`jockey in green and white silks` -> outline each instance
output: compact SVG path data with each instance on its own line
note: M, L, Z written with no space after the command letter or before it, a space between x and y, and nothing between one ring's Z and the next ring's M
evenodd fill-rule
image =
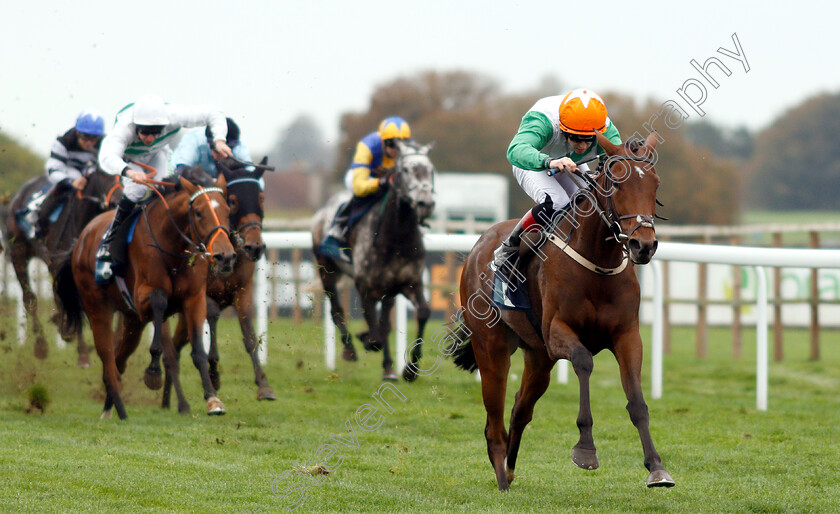
M111 262L110 244L117 230L134 208L135 204L149 194L148 187L143 184L146 176L141 166L125 161L132 160L152 167L158 171L158 177L167 178L169 157L172 151L169 145L181 128L209 126L212 132L216 151L228 158L233 154L226 143L227 125L225 116L219 108L208 106L187 106L167 104L157 96L148 95L123 108L117 115L115 126L102 142L99 157L100 166L106 173L122 176L124 192L111 225L105 233L96 258L103 262Z
M545 220L567 207L573 194L580 188L567 172L579 169L585 172L590 170L585 163L578 167L575 163L605 152L596 142L595 131L600 132L613 143L620 144L621 140L618 128L610 121L604 101L595 93L586 89L576 89L562 96L553 96L540 99L524 116L517 133L511 141L507 153L515 178L522 188L538 205L527 212L519 222L509 236L495 252L493 265L498 271L510 267L511 261L518 255L521 235L525 231L541 229ZM550 177L545 171L551 169L560 170Z

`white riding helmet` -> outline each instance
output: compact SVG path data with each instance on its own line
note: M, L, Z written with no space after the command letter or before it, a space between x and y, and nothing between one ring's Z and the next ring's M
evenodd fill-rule
M134 105L133 116L133 121L135 125L150 126L164 126L169 124L168 111L164 102L161 98L153 95L145 95L138 100Z

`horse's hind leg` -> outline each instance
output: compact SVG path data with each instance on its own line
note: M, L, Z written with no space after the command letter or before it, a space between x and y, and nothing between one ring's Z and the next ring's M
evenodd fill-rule
M250 285L241 289L236 296L234 306L239 320L242 333L244 346L251 359L255 377L255 383L258 387L257 400L276 400L276 397L267 380L266 374L261 367L257 350L258 348L258 343L251 316L253 293ZM211 331L214 331L214 325L211 321Z
M501 331L497 330L498 335L494 335L482 343L482 337L488 337L473 333L472 342L480 372L482 395L487 416L485 431L485 437L487 442L488 456L495 473L498 487L500 491L508 490L510 484L508 477L506 459L508 443L508 436L504 424L504 416L505 394L510 363L510 354ZM501 344L495 339L501 339Z
M516 395L511 414L509 439L507 451L507 480L512 483L521 438L525 428L532 418L535 404L544 393L550 382L551 370L554 364L545 351L525 347L523 351L525 364L520 388Z
M105 309L92 309L85 305L89 317L96 350L103 364L103 380L106 390L106 398L102 414L103 418L110 417L111 404L116 408L119 418L125 420L127 416L120 394L120 374L116 362L113 335L113 330L111 326L112 311Z
M89 354L89 349L84 339L82 330L80 329L76 335L77 345L77 352L78 356L77 361L77 366L83 368L88 368L91 366Z
M163 348L164 350L164 365L166 370L162 395L161 407L167 410L170 406L171 390L174 384L176 390L176 394L178 399L178 411L182 414L190 413L190 407L186 400L179 380L173 380L173 373L178 376L180 367L180 355L181 349L188 343L188 337L184 315L182 312L179 316L173 337L168 340L164 340ZM165 351L169 347L173 348L171 354ZM164 337L169 336L165 330Z
M42 326L38 316L38 304L37 297L33 291L30 283L28 271L28 264L31 258L27 253L27 247L23 244L13 244L11 248L11 257L14 269L21 288L23 304L35 338L34 353L35 357L39 359L45 359L48 354L48 347Z
M162 353L162 334L164 330L168 330L168 324L164 326L164 317L168 304L168 298L165 292L159 289L156 289L150 292L149 300L153 315L154 327L153 339L150 349L151 360L144 373L144 382L149 389L156 390L162 388L162 374L160 364L160 357Z
M675 483L661 462L661 458L654 446L649 428L649 412L643 396L641 385L642 342L638 332L632 332L619 339L612 350L619 364L622 384L628 402L626 407L632 422L639 432L644 454L644 465L650 472L646 483L648 487L673 487Z
M144 324L133 316L129 317L122 315L119 324L119 328L117 334L117 340L115 344L115 361L118 370L121 375L125 372L129 356L133 354L139 344L142 335Z
M423 293L423 289L422 284L418 284L413 287L407 289L403 292L413 303L417 313L417 339L423 342L423 337L425 326L431 314L431 311ZM407 381L414 381L417 376L416 372L419 368L418 364L422 354L422 344L417 344L412 347L411 355L407 356L407 366L403 371L403 378Z
M337 286L337 281L340 276L340 273L335 265L329 261L319 257L317 260L320 278L325 291L330 301L331 316L334 323L339 330L341 335L341 339L344 349L342 354L342 358L347 361L357 361L358 357L352 342L352 337L348 331L346 325L345 313L341 304Z

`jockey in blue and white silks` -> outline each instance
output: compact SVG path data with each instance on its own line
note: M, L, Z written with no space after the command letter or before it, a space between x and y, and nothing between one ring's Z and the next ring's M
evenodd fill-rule
M95 163L105 131L104 117L96 111L88 109L79 114L73 127L53 141L50 151L50 156L45 163L45 170L52 187L36 205L30 205L26 218L29 238L35 238L44 233L52 211L65 202L72 189L81 191L85 186L87 181L82 172L90 161Z
M207 174L215 178L218 176L216 161L220 156L211 146L213 139L211 128L207 126L205 130L195 129L183 136L170 158L170 169L179 177L184 168L200 165ZM241 140L239 127L232 118L226 118L227 126L226 142L233 153L233 157L240 161L249 163L253 162L249 149ZM259 182L260 190L264 190L265 185L264 180L261 176ZM249 166L244 169L254 172L255 167Z

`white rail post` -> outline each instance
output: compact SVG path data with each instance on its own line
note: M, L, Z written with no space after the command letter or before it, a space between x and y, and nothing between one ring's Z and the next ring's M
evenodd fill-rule
M336 370L336 355L335 326L332 320L330 302L328 295L325 294L323 302L324 322L324 331L325 337L324 342L325 346L324 350L325 360L325 365L328 370Z
M396 351L395 360L397 373L401 373L405 367L406 363L407 335L407 309L408 303L405 297L401 294L396 296Z
M18 283L14 283L12 287L17 309L17 332L18 344L22 346L25 344L27 335L26 330L26 322L27 322L22 289Z
M755 269L757 285L757 319L756 331L757 343L756 341L757 377L756 403L758 411L766 411L768 408L768 333L767 329L768 319L768 288L766 274L765 270L763 266L756 266Z
M268 311L270 304L270 300L267 283L267 273L268 263L265 254L257 262L256 270L255 299L256 321L257 322L256 333L258 345L258 356L259 362L263 365L267 363L267 351Z
M653 277L653 308L652 331L651 368L651 395L653 399L661 399L663 392L663 371L664 295L662 272L662 262L655 260L650 263Z

